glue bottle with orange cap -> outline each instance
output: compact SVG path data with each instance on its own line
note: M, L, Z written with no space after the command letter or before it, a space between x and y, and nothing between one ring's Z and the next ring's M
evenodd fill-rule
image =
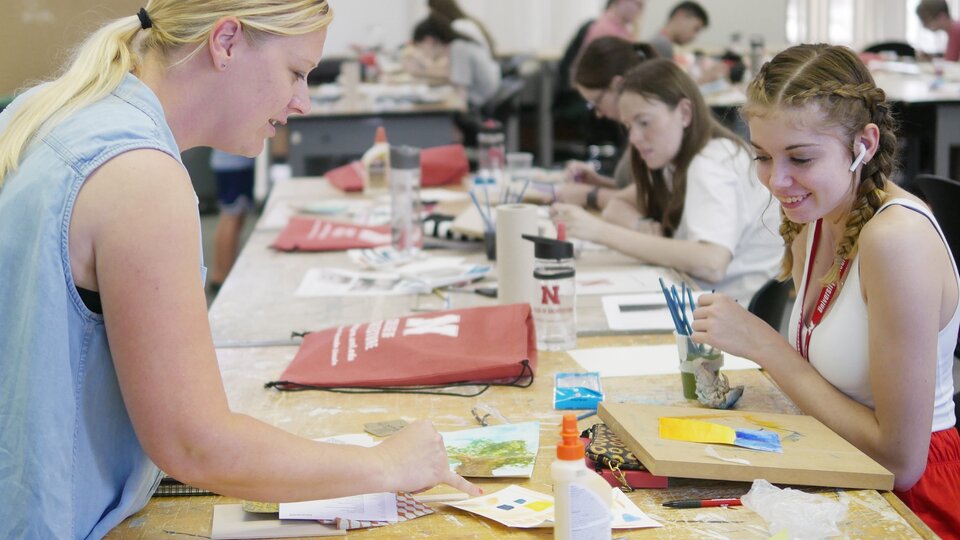
M557 444L557 457L551 467L555 505L554 534L555 539L574 539L607 540L611 538L611 514L612 496L610 484L598 474L587 467L584 457L585 447L578 430L576 416L572 414L564 414L561 433L562 440Z
M384 126L378 126L375 133L375 138L373 146L365 152L360 159L366 170L366 175L364 189L365 193L378 193L386 191L389 171L389 160L390 146L387 140Z

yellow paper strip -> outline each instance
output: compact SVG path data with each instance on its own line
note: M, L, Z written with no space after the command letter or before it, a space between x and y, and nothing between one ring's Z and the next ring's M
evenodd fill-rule
M736 439L736 433L734 429L728 426L714 423L682 418L660 417L659 422L659 434L661 438L667 439L708 443L733 444Z

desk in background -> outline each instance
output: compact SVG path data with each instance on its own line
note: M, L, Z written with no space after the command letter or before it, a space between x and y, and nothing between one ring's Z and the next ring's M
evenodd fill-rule
M288 160L294 177L321 173L347 161L357 158L373 144L376 127L384 125L390 143L426 147L437 146L454 142L455 131L453 121L454 115L466 110L466 102L450 87L425 88L421 86L407 85L400 86L364 84L356 96L342 96L334 90L311 90L312 108L310 114L288 117L289 142L288 147Z

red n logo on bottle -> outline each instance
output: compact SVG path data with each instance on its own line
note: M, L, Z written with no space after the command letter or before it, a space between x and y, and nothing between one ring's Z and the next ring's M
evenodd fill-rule
M559 285L554 285L552 286L542 286L542 295L541 304L543 305L552 304L560 304L559 293Z

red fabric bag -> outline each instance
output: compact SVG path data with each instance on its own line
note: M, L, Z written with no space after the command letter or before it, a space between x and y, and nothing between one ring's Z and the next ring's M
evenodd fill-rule
M291 218L287 225L273 243L271 247L283 251L330 251L376 247L390 244L391 240L390 228L386 226L374 227L357 225L315 218L295 216Z
M323 175L331 185L340 189L346 192L358 192L363 190L364 184L364 175L363 164L359 161L354 161L329 171Z
M459 144L454 144L422 149L421 154L421 186L428 187L461 183L463 177L469 173L469 163L464 147ZM356 192L363 191L365 170L361 161L355 161L328 171L324 176L331 185L345 192Z
M462 180L469 172L469 165L466 153L462 144L452 144L425 149L421 151L421 186L429 187L452 184L460 184Z
M504 385L525 387L532 383L537 357L535 330L529 303L417 314L405 317L339 327L307 334L296 355L279 380L266 384L284 391L310 388L347 391L369 390L411 392L460 385Z

